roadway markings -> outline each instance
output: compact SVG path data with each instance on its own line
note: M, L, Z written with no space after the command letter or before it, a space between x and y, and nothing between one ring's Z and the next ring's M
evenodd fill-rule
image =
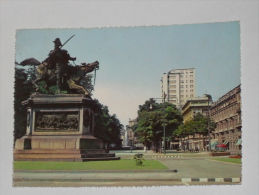
M183 158L183 156L172 156L170 155L166 156L158 155L156 156L152 156L152 159L161 158Z
M184 183L197 182L224 182L239 183L241 182L241 178L183 178L180 180Z

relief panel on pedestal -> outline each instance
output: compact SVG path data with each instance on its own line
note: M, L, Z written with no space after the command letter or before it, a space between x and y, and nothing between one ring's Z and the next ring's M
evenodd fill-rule
M76 112L36 112L35 115L35 132L43 132L70 131L79 131L79 112L75 111Z

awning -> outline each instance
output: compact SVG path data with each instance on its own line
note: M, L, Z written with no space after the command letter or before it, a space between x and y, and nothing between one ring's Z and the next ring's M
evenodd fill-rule
M236 143L236 145L241 145L242 143L242 139L239 139Z
M224 144L225 145L230 141L224 141L223 145Z

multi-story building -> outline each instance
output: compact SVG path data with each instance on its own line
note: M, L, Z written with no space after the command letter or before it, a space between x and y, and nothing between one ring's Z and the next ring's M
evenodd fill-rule
M196 96L196 86L195 73L195 69L193 68L190 68L186 69L174 69L168 72L169 73L164 73L161 80L161 88L162 96L163 98L165 93L167 95L166 100L176 105L177 105L177 107L181 109L181 108L188 99Z
M137 124L137 119L129 119L129 125L126 125L126 129L125 138L126 142L124 143L128 144L124 146L132 146L134 148L139 148L143 149L144 147L145 146L141 143L139 143L137 138L134 133L133 128L134 125Z
M208 98L206 97L193 97L195 98L191 98L188 100L186 102L183 106L182 109L183 123L185 123L188 121L192 120L196 114L200 113L205 116L208 116L208 112L210 105L208 102ZM207 137L203 137L203 135L197 134L183 138L183 140L182 140L186 149L197 149L201 150L205 149L205 141L207 141Z
M182 109L183 122L189 121L193 119L196 114L200 113L207 117L208 113L208 109L210 105L209 103L208 105L208 98L206 97L193 97L195 98L191 98L188 100L186 102L183 106Z
M126 142L125 143L126 146L135 146L133 145L137 143L137 139L134 135L134 132L132 128L133 125L137 124L137 119L129 119L129 125L126 125L126 134L125 138Z
M221 97L211 105L210 114L211 112L211 118L216 122L217 126L214 132L211 133L211 137L218 140L219 144L220 143L226 144L228 149L232 151L240 151L241 149L241 140L242 134L241 127L242 129L241 112L241 85L239 85Z

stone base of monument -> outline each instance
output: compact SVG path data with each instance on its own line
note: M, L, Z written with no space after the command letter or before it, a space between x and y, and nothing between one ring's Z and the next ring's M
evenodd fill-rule
M30 98L23 103L27 108L27 128L26 135L21 138L16 140L14 152L14 161L79 161L102 160L117 160L121 157L115 157L115 153L109 153L104 149L102 141L93 136L94 128L94 116L92 109L93 100L90 98L83 95L67 95L63 94L57 95L51 95L33 94Z

